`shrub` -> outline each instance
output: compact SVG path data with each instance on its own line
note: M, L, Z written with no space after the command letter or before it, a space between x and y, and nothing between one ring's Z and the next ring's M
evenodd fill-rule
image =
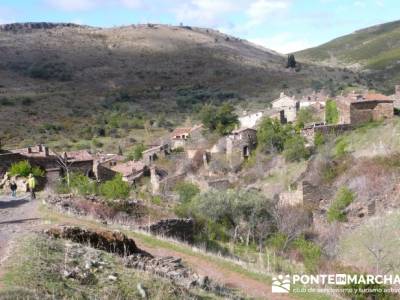
M72 72L70 68L63 62L44 62L40 63L36 63L31 66L28 70L28 74L33 78L46 79L54 79L62 81L67 81L72 79Z
M11 176L19 176L26 177L30 174L32 173L34 177L43 177L46 173L41 169L39 167L35 166L32 167L29 162L27 160L23 161L22 161L12 164L9 170L7 171L9 172Z
M321 255L322 254L320 246L311 241L306 240L303 238L299 238L294 242L294 246L299 250L303 258L303 261L306 271L310 273L314 273L317 271L318 265L320 261Z
M328 210L327 215L328 222L338 221L342 222L346 220L346 216L344 212L343 211L346 207L352 203L354 199L354 193L346 187L342 187L337 193L335 198Z
M267 244L274 249L279 252L283 251L287 243L288 238L287 237L284 233L275 233L268 239Z
M175 192L176 190L179 196L179 201L182 203L187 203L191 201L193 197L200 193L200 190L197 185L187 182L179 182L175 187Z
M278 120L269 118L264 118L261 123L259 129L257 133L257 137L259 146L263 151L268 152L279 152L283 151L285 142L293 133L293 131L290 125L283 126Z
M117 199L127 199L130 193L130 188L128 183L124 181L123 180L121 175L116 175L112 180L104 182L104 183L100 185L100 191L101 195L110 200Z
M337 108L336 102L333 100L329 100L326 102L325 111L325 117L326 123L331 124L337 124L339 120L339 112Z
M341 138L337 140L335 147L335 156L336 158L340 158L344 156L347 152L347 149L349 145L347 141L345 139Z
M315 147L319 147L323 145L325 142L325 138L323 134L319 132L317 132L314 137L314 143Z
M218 108L210 105L207 105L203 107L200 113L200 117L204 125L211 131L215 131L222 135L226 135L230 133L239 123L238 116L234 113L234 108L231 104L225 103Z
M143 144L139 144L135 146L134 147L132 151L128 156L128 159L131 160L140 160L143 156L142 152L146 150L145 146Z
M287 162L288 161L299 161L303 159L305 159L309 156L309 152L307 148L306 150L304 139L304 138L298 135L294 135L294 136L286 140L285 144L284 145L284 149L283 154Z
M91 195L96 194L97 187L95 182L91 181L88 177L83 174L79 173L73 173L71 174L70 175L70 188L75 192L81 195Z

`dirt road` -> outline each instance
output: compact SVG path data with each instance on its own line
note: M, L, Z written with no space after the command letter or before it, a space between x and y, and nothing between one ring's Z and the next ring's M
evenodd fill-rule
M30 201L29 195L16 198L13 198L5 196L1 196L0 199L0 269L2 264L7 257L11 249L12 241L18 237L18 235L34 230L41 222L38 210L38 200Z

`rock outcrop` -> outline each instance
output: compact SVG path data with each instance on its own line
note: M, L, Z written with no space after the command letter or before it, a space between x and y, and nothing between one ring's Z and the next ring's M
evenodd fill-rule
M41 22L28 22L24 23L18 23L6 24L0 25L0 31L19 31L23 30L40 29L51 29L59 27L84 27L82 26L77 24L71 23L61 23Z
M51 228L46 231L47 234L55 238L61 238L70 240L77 243L89 245L94 248L117 254L122 256L126 256L136 254L140 254L147 257L152 257L150 254L138 248L133 239L128 238L126 235L118 231L96 230L85 229L75 226L63 226L61 227L57 227Z

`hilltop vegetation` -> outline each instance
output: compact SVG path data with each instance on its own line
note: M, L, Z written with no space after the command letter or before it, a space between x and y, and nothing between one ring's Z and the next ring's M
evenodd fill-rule
M400 81L400 21L396 21L379 25L356 31L354 33L337 38L329 42L319 46L297 52L296 57L304 61L316 62L332 66L339 66L352 68L358 70L366 71L368 75L370 87L383 91L392 92L393 87Z
M143 129L153 124L158 124L169 129L174 122L182 122L183 118L205 104L219 105L224 102L243 103L246 107L257 101L264 107L284 89L296 94L315 85L328 87L333 92L355 80L361 80L356 74L335 69L299 63L296 70L286 69L286 58L273 51L258 47L246 41L209 29L160 25L143 25L109 28L64 25L54 26L31 26L19 24L2 27L0 31L1 50L0 55L0 126L3 143L11 144L23 138L28 143L47 142L67 137L75 139L121 135L120 130Z

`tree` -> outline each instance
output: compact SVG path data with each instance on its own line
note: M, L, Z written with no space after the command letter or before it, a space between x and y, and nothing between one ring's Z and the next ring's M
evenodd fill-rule
M115 199L125 199L129 196L130 192L130 188L128 183L124 181L123 180L121 175L115 175L114 179L104 182L100 187L100 191L101 195L110 200Z
M289 55L288 55L286 68L296 68L296 63L297 65L295 58L296 57L292 54L291 54Z
M264 118L261 123L257 135L258 143L262 150L270 153L279 152L283 151L285 142L288 138L292 130L290 125L283 126L278 120L269 118Z
M333 100L329 100L326 102L325 111L325 119L326 123L331 124L337 124L339 120L339 112L337 108L336 102Z
M284 145L284 149L283 154L287 162L288 161L299 161L303 159L305 159L309 156L309 152L307 148L305 147L305 143L304 138L299 135L295 135L286 140L286 141Z
M147 149L145 147L143 144L138 144L136 145L135 145L131 153L129 154L128 159L131 160L139 160L141 159L143 155L142 152Z
M235 108L229 103L225 103L218 108L214 106L210 105L204 105L200 113L200 117L204 126L208 128L211 131L217 131L221 135L226 135L232 132L239 123L238 117L235 112Z

